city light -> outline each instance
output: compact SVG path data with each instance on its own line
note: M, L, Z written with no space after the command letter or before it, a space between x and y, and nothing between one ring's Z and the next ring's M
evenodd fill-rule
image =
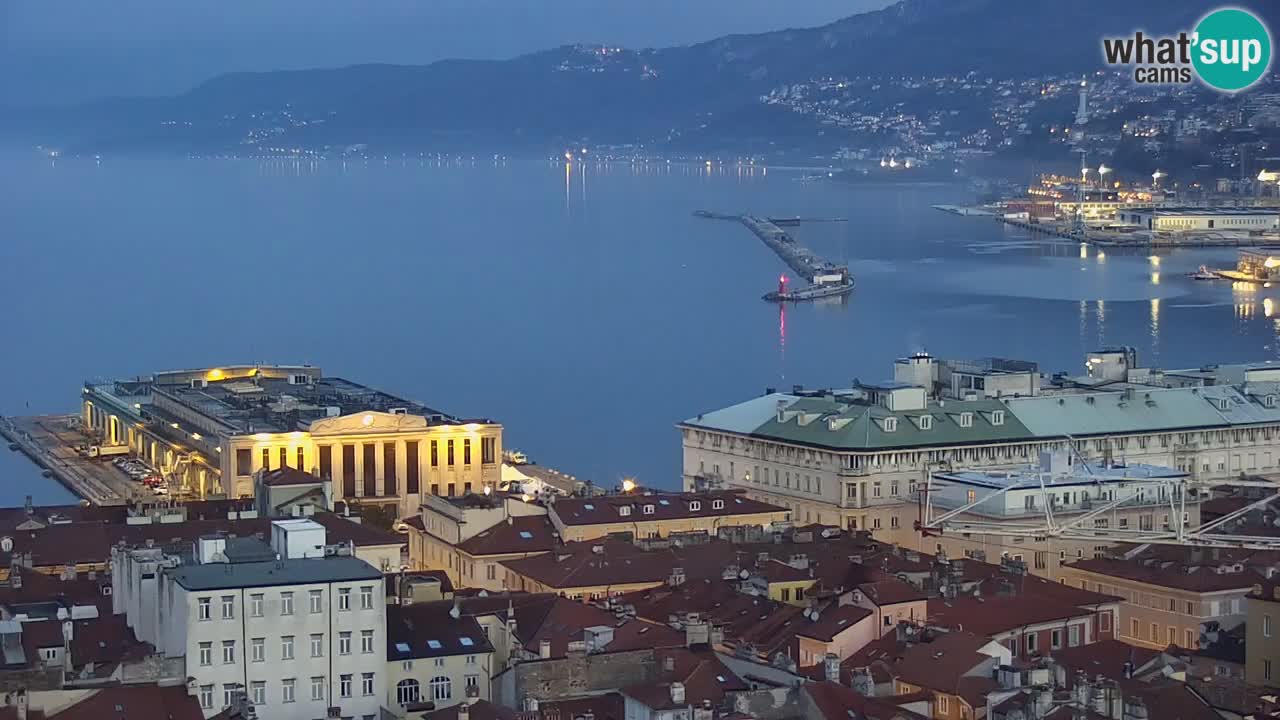
M631 478L625 478L622 483L622 488L624 492L632 492L636 487L636 483Z

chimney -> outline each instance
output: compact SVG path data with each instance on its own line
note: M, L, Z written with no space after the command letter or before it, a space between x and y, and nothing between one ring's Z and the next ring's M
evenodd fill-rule
M551 658L552 648L550 639L542 639L539 644L539 657L542 659L547 659Z
M677 682L673 682L670 686L671 702L676 705L684 705L686 701L685 696L685 687L683 683Z
M30 516L34 514L33 498L30 494L25 496L24 510L26 515Z
M674 660L673 656L668 655L663 658L663 671L669 673L674 672L675 667Z
M18 689L16 696L16 707L18 720L27 720L28 715L29 703L26 689Z
M15 566L17 567L11 567L9 578L9 584L12 589L18 590L22 588L22 573L19 569L20 565Z
M866 697L875 697L875 683L869 667L856 668L852 675L852 686L855 692Z
M464 702L457 706L456 714L457 720L470 720L469 711L469 705Z
M824 657L824 671L825 679L829 682L839 684L840 680L840 656L834 653L827 653Z

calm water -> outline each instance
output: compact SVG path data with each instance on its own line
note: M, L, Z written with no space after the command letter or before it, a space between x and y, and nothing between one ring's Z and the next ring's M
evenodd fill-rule
M491 416L507 426L507 444L544 463L609 484L630 473L653 485L677 485L680 462L677 420L760 393L766 386L835 385L888 378L892 359L920 348L951 357L1002 355L1038 360L1046 370L1082 370L1083 353L1103 343L1136 345L1141 361L1166 366L1280 357L1276 321L1267 316L1272 291L1242 292L1181 277L1201 264L1230 264L1234 251L1184 251L1153 260L1041 241L984 219L948 216L929 205L971 200L963 188L850 186L801 180L798 172L575 166L527 162L443 165L415 161L303 164L288 162L105 159L50 162L25 154L0 156L0 287L6 343L0 353L0 413L74 411L82 379L233 362L307 362L465 416ZM788 215L847 216L854 222L805 226L798 236L821 253L850 263L859 285L847 303L779 308L759 300L783 270L778 259L740 225L692 218L696 208ZM66 493L16 455L0 452L0 504L66 499Z

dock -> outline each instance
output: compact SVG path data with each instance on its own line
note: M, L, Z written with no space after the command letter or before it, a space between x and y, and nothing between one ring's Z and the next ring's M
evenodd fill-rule
M711 219L736 220L746 227L774 252L795 275L809 282L811 286L786 293L780 288L779 292L766 294L763 299L774 301L799 301L845 295L852 291L854 282L846 266L830 262L797 242L793 236L781 227L776 219L758 217L749 214L733 215L701 210L695 212L696 216ZM795 225L805 222L804 218L791 218L783 221ZM839 222L843 218L831 218L824 221Z
M43 474L59 482L75 495L92 504L103 506L127 504L136 491L133 482L108 461L82 457L76 448L85 440L74 428L77 415L55 415L49 416L14 417L0 416L0 434L8 444L10 449L22 453L43 470Z

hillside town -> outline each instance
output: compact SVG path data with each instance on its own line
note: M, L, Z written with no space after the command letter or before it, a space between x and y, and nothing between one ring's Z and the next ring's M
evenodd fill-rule
M505 446L500 421L452 416L310 367L249 365L170 372L85 384L78 416L5 419L5 437L71 489L97 491L97 502L0 509L0 627L6 712L14 717L251 718L593 719L865 718L871 720L1200 719L1280 717L1280 643L1272 637L1280 612L1280 364L1272 362L1179 369L1144 368L1132 348L1105 348L1089 355L1083 375L1044 374L1035 362L1009 359L947 360L920 353L896 361L889 381L840 389L778 389L679 422L683 489L653 488L631 479L610 488L543 467Z

